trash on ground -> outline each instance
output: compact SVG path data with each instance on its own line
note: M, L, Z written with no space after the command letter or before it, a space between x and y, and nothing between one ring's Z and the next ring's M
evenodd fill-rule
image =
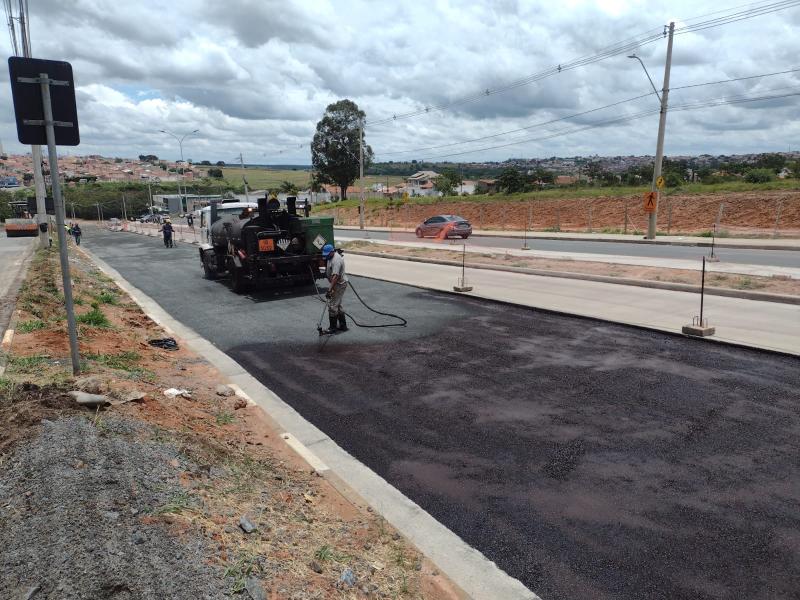
M177 396L181 396L188 399L192 397L190 391L186 389L170 388L163 391L164 395L170 398L176 398Z
M92 407L105 406L111 403L110 399L107 396L98 394L92 394L81 391L71 391L67 394L76 400L78 404L83 406Z
M163 338L149 340L148 343L149 345L160 348L166 350L174 351L180 349L175 339L171 337Z

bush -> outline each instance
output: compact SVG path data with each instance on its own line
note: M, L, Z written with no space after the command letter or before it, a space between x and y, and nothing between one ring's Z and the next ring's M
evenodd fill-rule
M75 320L79 323L100 328L106 328L110 327L110 322L104 313L97 307L95 307L87 313L77 316Z
M770 181L774 178L774 173L770 169L764 168L758 169L752 169L746 172L744 178L746 182L751 183L766 183Z

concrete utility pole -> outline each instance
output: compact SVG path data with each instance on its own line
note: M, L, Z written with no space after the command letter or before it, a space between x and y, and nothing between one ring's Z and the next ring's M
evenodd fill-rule
M31 149L33 168L33 173L36 202L36 220L37 224L48 223L48 218L46 212L46 206L45 202L46 194L46 188L42 170L42 153L41 146L32 144ZM19 9L20 13L19 17L22 52L23 56L27 58L31 58L31 47L28 32L28 25L26 19L26 13L23 0L19 0ZM39 230L39 244L40 248L46 248L49 244L49 238L47 232L40 227ZM13 35L13 23L10 23Z
M658 204L660 197L660 193L656 183L661 175L664 150L664 142L666 121L668 106L668 99L670 80L670 73L672 57L674 26L674 22L671 22L669 26L668 42L664 76L661 98L661 105L657 144L653 178L651 185L651 190L656 192L656 209L649 214L647 238L645 239L654 240L656 237Z
M244 190L246 202L249 202L248 184L244 173L242 173L242 177L244 186ZM245 167L243 161L243 157L241 152L240 151L239 158L241 167L244 171Z
M363 162L363 117L359 124L359 171L360 193L360 203L359 226L362 231L365 227L365 207L364 184L363 179L364 175Z

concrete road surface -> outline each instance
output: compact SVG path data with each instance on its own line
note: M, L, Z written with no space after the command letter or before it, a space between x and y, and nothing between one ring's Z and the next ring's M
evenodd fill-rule
M569 253L583 253L691 260L700 260L702 256L710 254L710 249L701 247L660 245L586 241L528 239L530 249ZM800 251L784 250L758 250L731 248L720 248L715 252L723 261L731 263L800 268ZM523 241L518 237L479 237L473 236L468 239L467 243L473 246L519 249ZM374 231L369 231L368 236L373 239L391 239L399 241L419 241L413 233ZM360 238L365 237L365 233L357 230L336 228L336 232L343 237Z
M4 230L0 229L0 338L4 333L11 313L21 270L24 266L26 260L32 251L37 238L23 237L7 237Z
M223 283L203 280L196 248L182 244L166 250L157 238L91 230L84 242L135 286L160 303L170 314L214 343L339 444L544 599L656 599L791 598L800 588L800 462L800 359L704 343L654 332L355 277L353 282L364 298L379 310L399 313L410 321L405 329L359 329L319 341L315 329L322 307L306 290L237 296ZM368 314L348 292L344 305L364 322L389 322Z

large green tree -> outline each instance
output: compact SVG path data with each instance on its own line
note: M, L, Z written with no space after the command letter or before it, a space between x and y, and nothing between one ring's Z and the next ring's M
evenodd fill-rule
M340 190L342 200L346 199L346 189L355 181L359 174L359 139L360 123L365 119L365 115L352 100L344 99L328 106L322 119L318 122L311 146L313 168L320 182L337 185ZM365 171L372 162L373 150L362 139L364 167Z
M434 188L439 192L446 196L452 195L455 188L461 185L462 179L459 173L453 169L444 169L441 175L434 179Z
M503 171L497 179L497 184L498 188L508 194L519 192L523 190L525 183L524 178L521 172L514 168L510 168L503 169Z

